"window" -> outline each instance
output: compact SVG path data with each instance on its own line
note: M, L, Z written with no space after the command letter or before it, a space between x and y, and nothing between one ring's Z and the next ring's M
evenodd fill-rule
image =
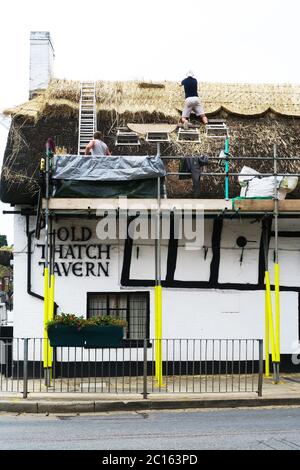
M87 302L87 318L98 316L108 315L127 320L127 326L124 339L129 339L137 340L147 338L149 337L149 292L132 292L122 293L88 293Z

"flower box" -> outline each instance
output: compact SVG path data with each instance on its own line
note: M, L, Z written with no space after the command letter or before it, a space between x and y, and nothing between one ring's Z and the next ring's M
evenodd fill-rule
M90 326L87 326L83 328L85 341L84 348L113 348L118 347L121 345L123 338L123 326L107 325L100 326L98 325L94 325Z
M125 320L108 316L102 316L85 319L72 314L68 314L62 313L46 323L51 347L74 347L97 348L114 348L121 345L123 337L123 329L127 324Z
M52 325L48 327L48 336L50 343L51 347L84 347L84 339L83 330L75 326L64 325L56 324L57 325Z

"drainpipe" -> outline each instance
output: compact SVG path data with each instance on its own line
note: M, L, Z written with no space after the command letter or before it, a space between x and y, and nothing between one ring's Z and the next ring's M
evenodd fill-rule
M38 294L31 289L31 268L32 260L31 255L32 241L32 237L35 232L35 229L34 229L30 231L29 228L29 215L26 214L26 224L27 246L27 292L29 295L44 301L44 296ZM55 315L56 315L58 307L58 306L55 302L54 306L55 310Z

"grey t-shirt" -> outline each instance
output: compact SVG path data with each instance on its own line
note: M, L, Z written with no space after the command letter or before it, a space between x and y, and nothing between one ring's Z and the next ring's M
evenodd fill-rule
M94 145L92 149L91 150L91 154L94 156L101 156L106 155L108 151L108 147L107 146L103 141L96 139L94 139Z

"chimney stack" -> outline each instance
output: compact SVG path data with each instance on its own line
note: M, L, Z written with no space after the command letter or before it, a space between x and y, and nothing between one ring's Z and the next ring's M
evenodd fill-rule
M53 76L54 50L49 31L32 31L30 34L30 74L29 95L29 99L33 98L38 90L42 90L47 88L50 81Z

